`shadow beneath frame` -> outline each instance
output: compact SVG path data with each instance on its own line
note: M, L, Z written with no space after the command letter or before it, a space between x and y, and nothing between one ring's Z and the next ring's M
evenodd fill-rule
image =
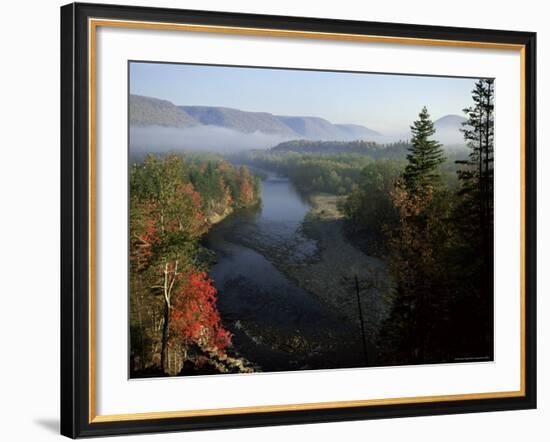
M35 424L47 430L56 434L59 434L60 430L60 426L59 419L51 418L40 418L34 420Z

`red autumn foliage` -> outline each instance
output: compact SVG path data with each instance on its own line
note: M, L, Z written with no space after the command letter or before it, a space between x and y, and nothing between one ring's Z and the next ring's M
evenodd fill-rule
M213 285L212 281L205 272L192 272L188 274L179 274L181 284L178 291L174 293L174 300L172 304L170 322L173 336L181 340L183 344L196 344L204 350L214 351L220 354L225 354L225 349L231 342L230 334L222 325L219 313L216 307L216 289Z

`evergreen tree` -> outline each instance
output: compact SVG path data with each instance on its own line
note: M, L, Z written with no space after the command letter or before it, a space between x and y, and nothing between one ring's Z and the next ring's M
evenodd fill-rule
M470 150L469 158L465 161L457 161L457 163L465 166L458 171L458 176L461 182L461 188L459 193L472 207L468 211L478 218L476 223L483 232L485 246L489 245L487 241L492 230L493 206L493 172L494 130L494 79L481 79L476 84L472 92L473 106L463 109L468 118L462 130L466 143Z
M412 132L411 146L407 156L408 164L403 175L405 185L408 191L422 190L429 186L435 186L438 182L440 178L436 168L446 160L440 143L431 138L436 132L434 125L430 118L427 108L424 106L419 114L419 119L414 122L410 127Z
M494 263L493 246L494 241L493 224L494 205L493 200L494 98L494 81L490 79L481 79L476 83L472 93L473 105L463 110L468 118L462 131L470 152L467 161L456 161L461 167L457 172L460 184L454 215L456 234L456 249L454 265L460 273L462 284L456 287L456 305L454 309L454 320L457 330L466 320L472 324L462 336L462 341L458 344L473 354L477 351L480 355L491 355L492 349L491 345L493 329L493 267Z
M443 361L449 359L448 350L440 340L447 334L445 320L447 308L448 292L446 285L446 273L441 260L447 237L443 220L447 217L445 201L446 192L441 187L439 165L445 161L442 145L432 138L436 132L426 107L422 107L418 120L411 125L412 137L405 170L389 195L398 216L397 224L387 229L388 239L388 266L394 282L394 301L390 317L381 331L383 341L382 358L391 363L401 360L413 363Z

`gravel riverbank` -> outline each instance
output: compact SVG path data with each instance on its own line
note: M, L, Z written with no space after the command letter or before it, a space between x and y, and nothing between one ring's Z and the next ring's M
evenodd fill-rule
M362 310L364 318L366 335L369 342L375 342L381 323L389 315L390 305L386 270L384 263L380 259L368 256L349 242L344 233L344 216L337 210L338 196L319 194L311 197L312 208L306 216L302 225L303 234L318 241L318 252L315 257L298 263L280 262L277 266L300 286L317 296L333 307L351 321L359 323L359 317L355 280L356 276L359 283Z

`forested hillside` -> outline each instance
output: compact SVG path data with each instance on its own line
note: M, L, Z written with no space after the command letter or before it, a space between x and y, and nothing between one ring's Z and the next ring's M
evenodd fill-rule
M342 208L359 238L377 239L382 245L393 283L393 309L380 333L379 344L380 360L387 364L439 362L460 360L459 357L489 360L493 358L493 107L494 88L492 80L479 80L473 92L473 105L465 109L468 117L463 132L469 151L469 158L455 161L457 178L456 185L450 185L444 174L444 165L448 163L445 153L437 139L437 132L425 107L412 127L411 144L404 169L384 161L367 165L363 170L358 184L346 198Z
M148 126L159 126L181 128L193 127L199 124L194 118L168 101L137 95L130 95L129 100L129 121L131 126L145 127Z
M179 106L178 108L187 113L193 117L202 124L212 126L222 127L239 131L245 133L250 133L258 131L268 134L277 134L291 137L296 136L295 132L276 116L266 112L248 112L236 109L222 107L204 106Z
M304 193L319 192L325 192L343 195L351 191L360 175L362 168L373 161L369 156L357 154L316 154L312 153L251 151L233 156L238 161L256 167L273 171L280 175L289 177L298 190Z
M134 376L192 373L198 369L214 372L248 371L244 361L230 356L231 336L222 323L216 307L216 289L207 274L211 258L209 252L200 245L201 237L218 221L237 208L249 206L258 203L260 182L246 167L237 168L220 159L206 161L196 157L191 159L170 155L163 157L149 156L143 162L132 165L130 172L130 301L131 369Z
M373 159L378 159L382 158L389 159L404 159L406 155L409 144L403 141L387 144L381 144L371 141L358 140L354 141L323 141L301 140L290 140L292 141L282 142L270 150L275 153L280 152L313 153L343 153L348 154L353 153L366 155Z

